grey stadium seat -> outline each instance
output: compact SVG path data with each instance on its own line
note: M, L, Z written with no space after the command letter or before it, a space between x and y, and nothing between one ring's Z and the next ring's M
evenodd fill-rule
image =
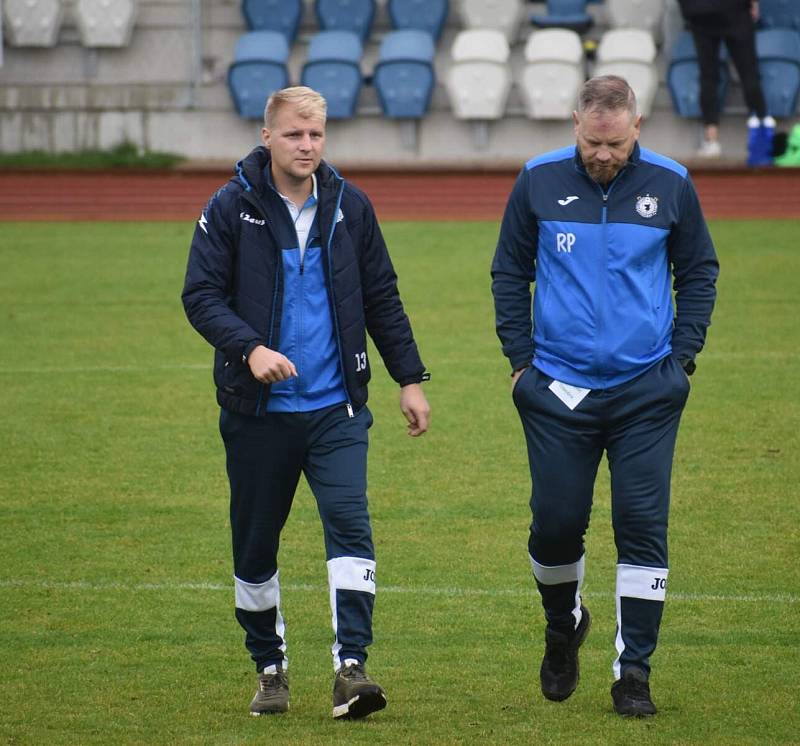
M564 28L538 30L530 34L524 50L525 64L518 84L528 117L534 119L569 119L576 106L578 93L585 79L584 54L582 44L577 32Z

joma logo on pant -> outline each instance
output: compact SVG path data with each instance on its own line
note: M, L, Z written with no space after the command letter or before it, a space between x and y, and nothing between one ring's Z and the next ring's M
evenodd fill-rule
M362 578L364 581L375 582L375 574L374 570L368 569L366 569L364 577Z
M664 590L666 587L667 579L659 577L654 577L654 583L649 587L653 590Z

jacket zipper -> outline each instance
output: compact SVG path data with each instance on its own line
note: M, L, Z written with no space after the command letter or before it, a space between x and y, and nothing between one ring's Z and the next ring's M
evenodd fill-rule
M609 256L607 219L608 207L608 199L619 178L625 170L624 167L616 176L606 191L603 189L602 185L598 184L602 195L602 203L601 220L603 228L603 238L602 242L603 248L602 299L602 310L604 312L599 315L598 322L604 317L604 313L607 302L608 272L608 256ZM596 348L596 360L598 364L598 370L600 369L597 348L603 349L603 345L599 343ZM600 331L605 333L605 326L602 326ZM598 343L602 335L598 334Z
M271 314L269 319L270 323L266 343L267 348L272 349L274 323L278 297L278 291L282 278L283 271L282 262L278 261L277 266L276 279L273 290L272 307ZM257 208L269 231L272 232L269 221L266 220L266 212L256 200L252 198L248 192L244 192L243 197L252 205ZM267 384L260 383L259 393L256 405L256 412L259 411ZM278 243L273 234L273 244L277 245Z
M328 261L328 281L330 290L332 311L341 371L343 386L346 394L347 400L345 405L349 418L354 418L354 413L350 393L348 387L343 355L342 350L342 345L336 304L335 293L333 285L332 246L333 236L336 226L342 197L344 188L344 180L340 180L340 184L336 202L333 214L332 223L327 243Z

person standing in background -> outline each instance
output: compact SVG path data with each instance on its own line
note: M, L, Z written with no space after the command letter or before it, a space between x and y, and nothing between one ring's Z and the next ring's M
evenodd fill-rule
M760 80L755 41L755 25L759 16L758 0L679 0L682 14L694 40L700 73L700 99L703 128L703 139L697 155L703 158L720 158L719 125L720 115L718 98L720 45L724 43L738 74L748 112L748 166L771 164L771 145L776 123L768 112Z

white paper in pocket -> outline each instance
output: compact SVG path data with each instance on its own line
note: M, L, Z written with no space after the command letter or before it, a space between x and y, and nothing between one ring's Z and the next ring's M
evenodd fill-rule
M548 388L571 410L574 410L583 399L590 393L591 389L571 385L558 381L554 379Z

